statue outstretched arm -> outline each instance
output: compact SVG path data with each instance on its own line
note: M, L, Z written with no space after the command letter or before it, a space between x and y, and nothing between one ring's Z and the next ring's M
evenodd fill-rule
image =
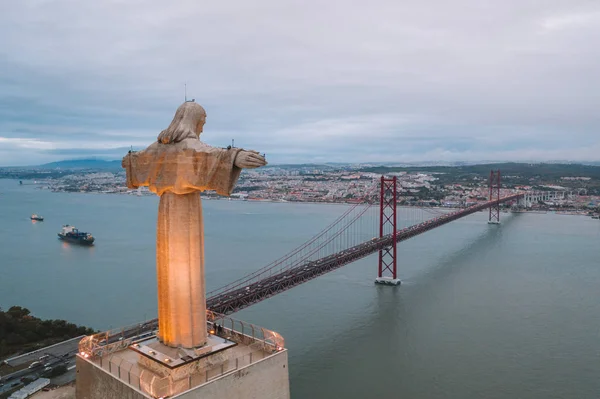
M166 191L171 191L177 194L185 194L197 191L214 190L221 195L230 195L236 183L243 168L255 168L266 165L266 160L258 152L239 149L240 148L223 149L212 147L194 140L189 142L185 141L177 144L164 144L154 143L145 150L138 152L132 152L123 157L122 166L126 169L127 179L127 185L130 189L148 185L149 190L159 195Z
M237 155L233 164L239 168L245 169L249 169L256 168L267 165L267 163L264 156L261 156L257 151L249 150L241 150Z

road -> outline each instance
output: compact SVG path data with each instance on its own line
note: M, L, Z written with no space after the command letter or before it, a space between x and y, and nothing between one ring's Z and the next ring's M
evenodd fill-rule
M81 336L25 354L5 360L4 362L13 367L39 362L43 359L40 366L32 369L26 368L4 376L0 377L0 394L17 387L17 385L21 385L21 379L26 378L34 380L42 376L46 367L52 368L63 365L69 368L75 365L75 356L78 352L78 347L79 341L85 336ZM99 341L103 344L116 342L122 339L134 337L140 337L153 334L156 327L156 322L151 322L140 324L131 328L120 331L109 336L107 340ZM54 379L61 382L64 378ZM69 373L74 379L75 373ZM63 381L64 384L71 381Z
M75 365L75 355L67 353L62 357L54 357L53 355L38 367L31 369L27 368L5 376L0 379L0 394L15 388L24 386L22 379L26 378L31 381L32 381L41 377L52 368L62 365L66 366L68 368Z
M54 356L61 356L66 353L76 354L78 350L78 342L85 336L84 335L64 341L57 344L46 347L21 355L7 359L3 362L12 367L16 367L24 364L39 360L40 357L45 355Z
M78 343L85 336L81 336L22 355L11 358L4 361L8 365L15 367L40 361L42 359L40 366L32 369L26 368L10 374L0 377L0 394L22 385L22 379L26 378L30 380L34 380L42 376L45 372L46 367L53 368L63 364L68 368L75 365L75 355L78 351Z
M46 367L53 368L60 365L64 365L69 367L75 364L75 355L77 354L79 341L84 337L84 335L27 353L7 359L3 362L12 367L16 367L35 362L39 362L42 359L40 366L32 369L27 368L0 377L0 394L22 385L21 379L25 378L34 380L42 376Z

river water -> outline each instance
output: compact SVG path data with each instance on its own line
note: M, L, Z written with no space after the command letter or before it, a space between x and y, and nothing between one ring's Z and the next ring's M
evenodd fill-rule
M234 317L280 332L285 337L289 355L292 398L461 398L600 398L600 222L587 217L546 214L502 214L502 226L487 225L485 213L478 213L399 244L401 287L375 287L376 255L371 256L239 312ZM0 180L0 306L22 305L41 318L60 318L99 329L114 328L156 316L154 245L158 198L147 196L53 193L11 180ZM219 287L274 260L308 239L343 213L345 206L227 201L204 201L208 289ZM89 249L57 241L56 235L62 224L71 224L96 236L97 244ZM45 216L45 222L32 223L28 216L34 212Z

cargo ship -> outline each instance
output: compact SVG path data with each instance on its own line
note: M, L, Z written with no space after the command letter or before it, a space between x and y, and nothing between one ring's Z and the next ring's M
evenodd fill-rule
M95 238L89 233L85 232L81 232L73 226L68 225L64 225L61 232L58 233L59 239L70 242L83 245L93 245Z
M42 221L45 219L41 216L36 214L32 214L30 218L32 220L38 221Z

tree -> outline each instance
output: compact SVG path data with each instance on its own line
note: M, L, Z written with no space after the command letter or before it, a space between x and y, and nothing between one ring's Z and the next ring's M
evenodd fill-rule
M18 306L13 306L8 309L7 313L12 317L17 319L21 319L24 317L29 315L30 311L26 308L25 308Z
M8 356L12 353L21 352L53 344L60 341L82 335L94 334L93 330L86 327L80 326L61 320L42 320L31 315L28 309L18 306L14 306L5 311L0 311L0 357Z

